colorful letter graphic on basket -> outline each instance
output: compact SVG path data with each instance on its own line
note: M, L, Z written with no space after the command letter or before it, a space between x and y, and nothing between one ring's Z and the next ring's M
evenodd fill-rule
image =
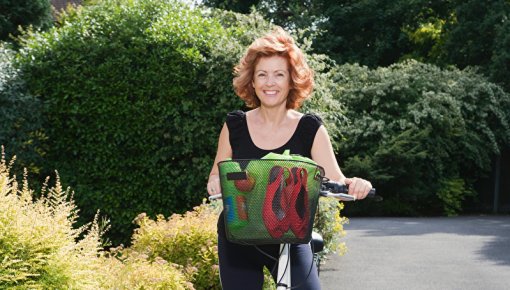
M231 194L224 196L225 217L227 222L231 228L242 228L248 224L247 202L246 198L245 193L253 188L253 183L255 182L253 178L248 181L251 183L237 183L231 182L222 184L223 188L221 189ZM225 170L228 172L242 172L239 163L235 162L228 162L223 165ZM236 182L239 180L235 180Z
M307 171L303 168L292 167L291 169L277 165L272 167L269 173L269 179L266 192L263 209L263 217L264 223L270 235L274 238L281 238L290 228L298 238L303 238L307 233L309 215L307 185Z

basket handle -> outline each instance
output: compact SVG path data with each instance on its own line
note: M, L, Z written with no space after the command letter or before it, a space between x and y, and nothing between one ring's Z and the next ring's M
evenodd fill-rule
M241 171L243 172L231 172L226 174L227 181L228 180L230 181L235 180L247 180L248 178L247 172L245 171Z

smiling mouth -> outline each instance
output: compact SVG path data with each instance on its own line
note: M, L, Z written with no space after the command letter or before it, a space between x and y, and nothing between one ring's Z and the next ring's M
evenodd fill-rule
M268 90L263 92L267 95L275 95L279 92L278 91L272 90Z

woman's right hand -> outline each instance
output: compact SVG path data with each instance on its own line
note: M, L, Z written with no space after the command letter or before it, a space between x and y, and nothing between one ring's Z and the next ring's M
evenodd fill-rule
M209 195L214 195L219 194L221 193L220 180L218 175L217 174L213 174L209 176L208 184L207 185L207 191Z

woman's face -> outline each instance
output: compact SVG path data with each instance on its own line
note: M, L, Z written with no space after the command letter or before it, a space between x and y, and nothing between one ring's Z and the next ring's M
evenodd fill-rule
M286 105L287 98L290 88L290 73L288 67L288 62L286 58L279 56L272 56L268 57L261 57L255 67L253 79L253 85L255 92L261 103L261 106L270 107L276 107L283 104Z

